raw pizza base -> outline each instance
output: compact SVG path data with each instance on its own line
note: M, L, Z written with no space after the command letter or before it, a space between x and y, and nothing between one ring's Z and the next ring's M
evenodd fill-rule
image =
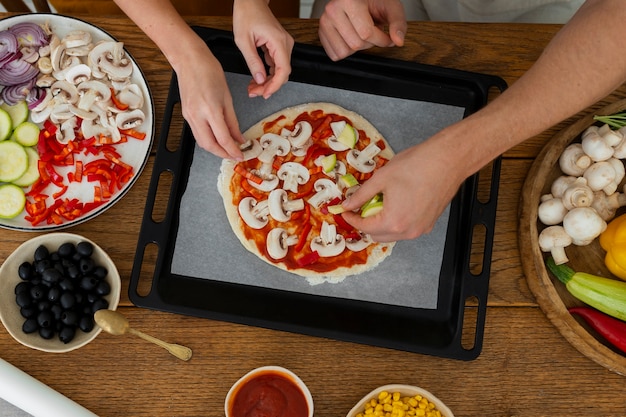
M319 272L304 268L288 268L282 261L272 261L259 252L255 241L246 237L243 230L247 226L240 217L237 206L233 201L233 192L231 188L231 181L235 173L234 169L236 161L224 159L221 165L217 184L219 192L222 197L227 217L233 231L244 247L266 263L288 272L306 277L311 284L315 284L323 282L341 282L345 277L363 273L374 268L391 255L395 242L383 243L374 243L365 249L369 254L365 263L353 265L349 267L342 266L328 272ZM391 160L394 154L389 144L372 124L360 115L332 103L321 102L303 104L281 110L269 116L258 122L243 133L244 137L249 140L258 138L265 133L264 128L265 124L283 116L280 122L272 128L272 132L279 133L283 125L290 125L302 112L322 111L326 114L335 114L347 117L356 129L364 131L367 137L372 141L382 140L385 144L385 148L379 155Z

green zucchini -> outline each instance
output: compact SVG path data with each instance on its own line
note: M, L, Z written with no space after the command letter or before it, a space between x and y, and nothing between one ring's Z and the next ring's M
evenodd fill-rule
M0 144L0 182L6 182L8 183L18 179L25 173L28 168L28 156L24 147L18 143L13 141L2 141Z
M21 188L13 184L0 185L0 218L10 219L19 215L24 209L26 200L24 190Z

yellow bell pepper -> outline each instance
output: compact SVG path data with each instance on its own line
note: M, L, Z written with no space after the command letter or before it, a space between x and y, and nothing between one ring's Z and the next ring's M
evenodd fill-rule
M602 248L606 251L605 264L610 272L621 279L626 280L626 213L610 221L605 231L599 236L599 242Z

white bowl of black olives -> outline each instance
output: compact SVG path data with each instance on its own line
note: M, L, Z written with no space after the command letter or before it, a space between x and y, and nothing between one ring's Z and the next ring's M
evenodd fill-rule
M29 347L43 351L59 353L71 351L87 344L101 332L101 328L94 323L93 313L102 308L115 310L119 302L121 286L120 276L113 262L103 249L88 239L79 235L67 233L49 233L27 240L11 254L0 267L0 318L7 331L19 342Z

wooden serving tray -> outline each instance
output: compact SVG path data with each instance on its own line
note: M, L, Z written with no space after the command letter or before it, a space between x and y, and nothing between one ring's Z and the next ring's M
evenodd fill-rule
M531 166L522 190L519 230L519 243L523 270L530 288L542 310L564 337L583 354L603 366L619 374L626 375L626 356L610 346L603 338L581 321L568 312L568 308L584 304L569 294L564 285L548 272L545 266L545 260L548 254L542 252L538 243L538 235L545 226L538 220L538 206L542 195L550 192L551 183L562 174L558 164L559 156L570 143L580 141L580 134L590 126L598 123L592 118L596 115L610 115L626 110L626 100L621 100L586 116L558 133L547 143ZM570 260L567 264L575 270L606 277L613 277L604 264L604 252L597 239L590 245L582 247L571 245L565 249Z

